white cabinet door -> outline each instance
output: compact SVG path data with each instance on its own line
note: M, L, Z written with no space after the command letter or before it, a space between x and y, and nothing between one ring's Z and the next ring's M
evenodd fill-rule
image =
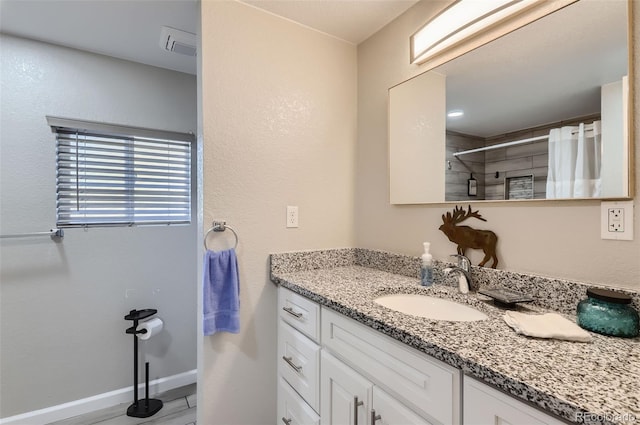
M319 416L311 408L291 387L282 377L279 378L278 393L277 423L280 425L320 425Z
M463 419L465 425L562 425L562 422L485 384L465 376L464 381L464 388Z
M371 409L371 402L372 384L353 370L323 350L321 356L321 425L369 425L367 416Z
M377 425L431 425L431 423L411 410L394 398L389 395L378 387L374 387L373 394L373 410L371 414L371 423Z

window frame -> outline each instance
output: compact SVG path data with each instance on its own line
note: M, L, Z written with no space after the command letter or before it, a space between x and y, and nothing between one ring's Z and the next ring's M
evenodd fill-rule
M93 227L169 225L188 225L194 222L196 199L197 180L196 176L197 156L195 137L192 133L186 133L138 127L126 126L100 122L88 121L50 116L46 116L47 122L56 137L56 224L58 228ZM188 162L188 200L185 204L189 207L188 218L181 217L174 220L169 217L138 220L134 216L126 220L120 218L112 220L105 218L101 221L99 217L80 219L61 218L60 201L60 183L58 176L60 171L58 162L59 156L59 135L72 133L83 134L96 138L103 137L111 139L116 143L122 140L122 148L124 152L136 143L153 143L162 141L179 144L188 143ZM117 187L121 189L126 187L129 183L120 183ZM127 166L123 166L123 172L134 171ZM129 161L131 157L125 156L124 162ZM135 213L136 209L135 204L130 210ZM133 202L125 196L126 201ZM133 191L130 195L133 199Z

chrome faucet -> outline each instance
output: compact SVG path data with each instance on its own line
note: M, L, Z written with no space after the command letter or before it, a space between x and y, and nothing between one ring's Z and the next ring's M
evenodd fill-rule
M446 276L454 272L460 272L459 281L459 288L460 292L464 294L468 293L472 283L471 270L471 262L465 255L455 254L450 256L457 258L457 266L450 268L446 268L444 271Z

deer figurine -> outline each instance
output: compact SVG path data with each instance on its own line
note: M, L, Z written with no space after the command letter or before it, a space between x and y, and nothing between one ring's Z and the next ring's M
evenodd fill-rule
M477 211L473 212L470 205L466 212L462 207L455 206L453 213L448 212L442 215L443 224L438 228L447 236L449 240L457 244L457 252L461 255L465 255L465 251L469 248L476 249L482 249L485 255L479 266L483 266L491 259L493 259L492 268L496 268L498 261L496 253L497 236L494 232L487 230L479 230L466 226L458 226L457 224L471 217L486 221Z

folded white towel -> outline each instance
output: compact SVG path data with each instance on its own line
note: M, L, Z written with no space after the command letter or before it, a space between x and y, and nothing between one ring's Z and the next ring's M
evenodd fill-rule
M503 317L506 323L518 333L529 336L541 338L552 338L573 341L586 342L590 342L592 338L590 334L578 326L578 325L555 313L548 313L540 315L525 314L513 311L506 311Z

